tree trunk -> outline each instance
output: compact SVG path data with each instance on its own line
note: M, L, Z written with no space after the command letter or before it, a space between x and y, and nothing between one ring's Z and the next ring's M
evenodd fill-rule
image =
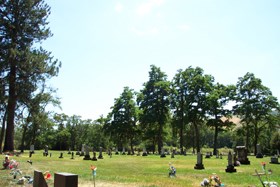
M195 136L196 145L197 153L200 152L200 141L199 130L198 126L196 122L193 123L195 131L196 138Z
M255 123L254 126L254 136L255 134L254 139L254 154L256 157L257 153L257 149L258 137L258 132L257 123Z
M218 131L218 126L219 125L215 124L214 140L214 144L213 155L216 155L217 153L217 145Z
M158 136L157 138L158 142L158 153L161 154L161 149L163 146L162 133L162 129L163 127L160 123L159 127Z
M23 130L21 144L21 153L25 152L24 151L24 142L27 129L27 124L23 125Z
M2 127L0 137L0 154L2 154L2 147L3 149L2 145L4 137L6 126L6 119L7 111L6 109L2 120Z
M130 140L130 146L132 154L133 156L134 154L133 141L132 137Z
M248 152L249 150L249 137L250 133L249 128L249 124L246 124L246 137L245 146L247 150Z
M5 138L4 149L3 151L14 151L14 120L15 116L16 100L16 88L15 90L16 84L16 67L14 64L14 62L10 62L11 66L11 68L9 78L9 93L7 109L7 123L6 134Z

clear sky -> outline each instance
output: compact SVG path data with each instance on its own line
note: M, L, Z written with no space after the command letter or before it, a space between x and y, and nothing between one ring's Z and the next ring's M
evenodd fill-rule
M61 98L61 110L56 111L70 115L79 115L84 119L98 119L102 113L105 117L114 103L114 98L119 97L125 85L139 92L144 82L148 81L148 74L151 63L157 66L168 75L170 81L179 69L184 69L190 66L203 68L205 73L213 75L216 81L225 84L237 84L238 77L242 77L248 72L254 73L256 77L262 79L264 85L270 88L274 96L280 99L280 89L279 85L280 71L280 0L275 0L78 0L46 0L45 2L51 6L51 14L49 18L50 26L53 36L42 43L44 48L52 52L53 56L63 63L58 77L52 79L49 84L58 89L57 96Z

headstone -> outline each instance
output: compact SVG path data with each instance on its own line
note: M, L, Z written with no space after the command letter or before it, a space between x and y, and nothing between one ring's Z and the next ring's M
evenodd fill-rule
M207 152L205 158L211 158L211 154L210 153L212 152Z
M84 156L85 148L85 144L82 144L82 148L81 151L80 156Z
M46 145L44 151L44 156L46 156L47 158L48 154L48 145Z
M219 151L217 149L216 153L216 157L218 160L219 156Z
M52 154L52 153L49 154L51 158Z
M34 176L33 183L33 187L48 187L47 183L46 182L42 172L37 170L34 170Z
M63 153L61 151L60 156L59 158L63 158Z
M224 158L223 157L223 154L221 152L219 155L220 159Z
M89 150L89 146L86 145L84 146L85 150L85 155L83 159L84 160L90 160L91 158L90 157Z
M127 154L125 152L125 147L123 147L122 150L122 155L123 155Z
M115 155L119 155L118 148L115 148Z
M95 161L97 161L96 154L95 150L94 152L93 150L93 156L92 160Z
M148 156L147 152L145 147L144 146L142 156Z
M242 164L246 165L250 165L250 162L248 158L247 157L247 150L245 146L237 146L236 148L238 157L238 161Z
M195 169L205 169L203 164L203 160L202 155L199 151L197 154L197 163L194 168Z
M257 147L257 151L256 158L263 158L262 150L261 149L261 145L259 144L257 144L256 149Z
M55 173L54 182L54 187L78 187L78 176L77 174L67 173Z
M72 152L71 155L71 159L74 159L74 152Z
M68 154L71 154L71 148L69 148Z
M271 164L280 164L278 160L278 156L274 155L276 156L271 157L270 165Z
M76 155L80 155L80 151L78 151L77 150Z
M102 151L102 147L100 147L98 159L103 159Z
M34 154L35 153L34 150L34 145L30 145L30 153Z
M161 147L161 153L160 157L162 158L166 157L164 147Z
M231 153L231 151L229 151L228 158L228 165L226 169L225 170L225 171L230 173L235 172L236 172L236 168L235 170L233 162L233 157Z
M175 158L175 154L176 150L174 148L172 151L171 158Z

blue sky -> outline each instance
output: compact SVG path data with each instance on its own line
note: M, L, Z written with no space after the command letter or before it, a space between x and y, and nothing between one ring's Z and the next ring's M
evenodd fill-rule
M280 72L280 11L280 0L274 0L169 0L81 0L77 1L67 0L45 0L51 7L51 14L48 23L54 36L43 42L43 46L62 62L62 67L58 76L50 81L50 85L58 89L57 96L61 98L61 109L55 111L69 115L79 115L84 119L97 119L102 113L105 117L114 103L114 98L119 97L124 87L128 86L137 91L141 89L144 82L148 81L148 74L151 63L157 66L168 75L170 81L179 69L184 69L190 66L203 68L205 73L213 75L216 81L225 84L236 84L238 77L242 77L248 72L254 73L256 77L261 78L264 85L270 88L274 96L280 98L279 76Z

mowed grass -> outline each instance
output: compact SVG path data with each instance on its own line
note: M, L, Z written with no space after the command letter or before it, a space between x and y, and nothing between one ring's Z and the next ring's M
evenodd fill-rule
M267 162L267 168L272 169L273 173L269 176L269 180L280 183L280 165L270 164L270 157L266 157L259 159L252 156L249 157L251 165L243 165L236 167L237 173L226 173L225 170L228 162L225 155L222 160L214 157L207 159L203 158L204 170L195 170L196 159L196 155L189 155L185 156L177 155L173 159L168 154L164 159L157 155L150 155L145 157L133 155L113 155L111 159L107 154L103 154L104 159L98 159L98 161L86 160L74 154L74 159L71 159L71 155L64 151L63 158L59 158L61 152L55 151L50 151L53 157L43 157L43 151L37 150L30 159L27 151L18 157L12 156L9 158L14 159L20 163L19 167L23 172L22 176L27 175L33 176L34 170L38 170L43 172L48 171L52 174L52 179L48 181L49 186L53 186L54 173L59 172L64 172L78 174L79 186L93 186L93 180L90 165L97 166L96 186L128 186L151 187L162 187L160 186L175 187L200 186L200 182L205 178L208 178L211 174L216 173L225 185L231 187L258 186L262 186L257 176L253 176L256 168L261 173L261 162ZM0 170L0 186L20 186L15 184L16 182L10 174L10 170ZM168 178L168 165L170 161L177 168L177 178ZM33 163L32 166L26 161L31 159ZM264 175L262 180L267 180Z

